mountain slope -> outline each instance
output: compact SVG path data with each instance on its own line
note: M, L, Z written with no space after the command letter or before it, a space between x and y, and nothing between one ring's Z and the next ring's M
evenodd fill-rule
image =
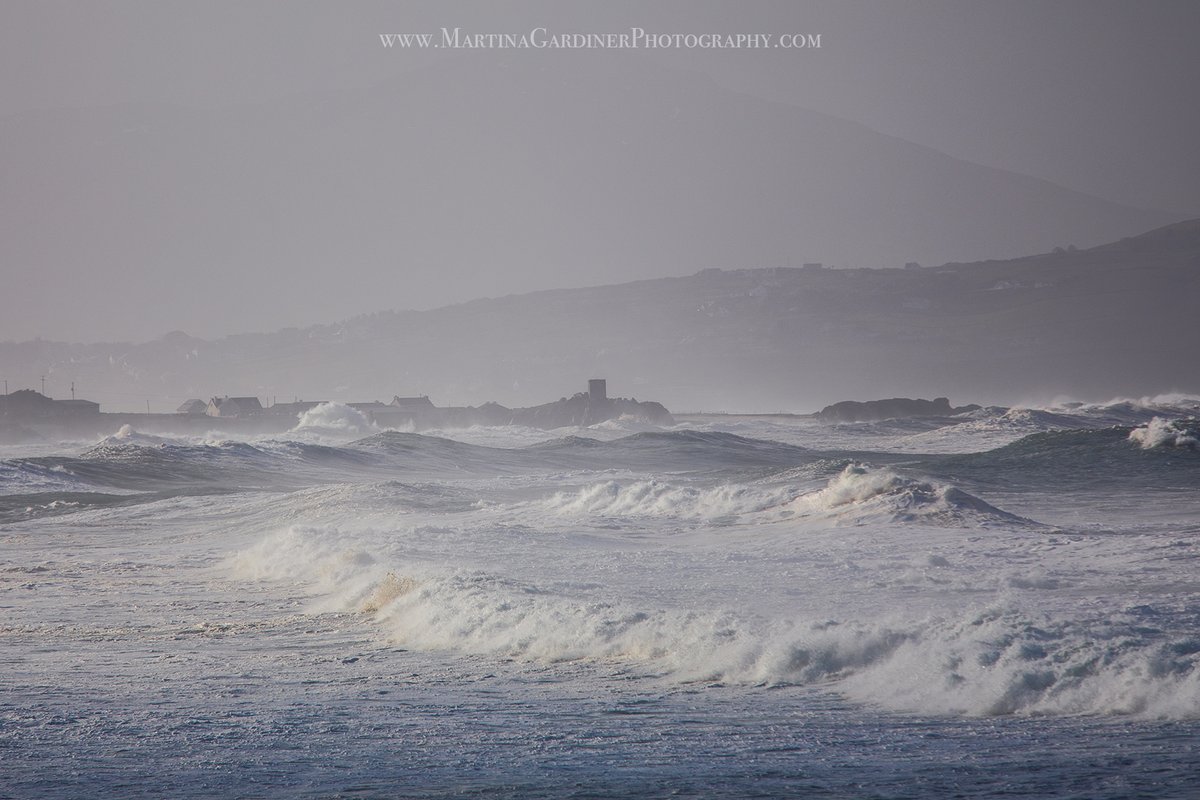
M577 58L566 71L534 58L513 58L498 66L464 56L359 94L302 96L264 106L198 110L161 106L47 112L0 120L5 189L0 195L0 252L11 282L29 302L0 320L0 338L24 337L30 331L69 331L68 338L144 338L177 328L215 335L231 330L270 329L389 307L431 307L472 297L690 273L705 267L794 266L810 261L865 266L1016 256L1069 244L1088 246L1171 222L1170 215L1113 204L1029 177L971 164L837 118L728 91L706 78L628 59L619 64Z
M525 405L575 393L588 377L607 376L613 394L660 400L673 410L722 408L813 410L838 399L886 396L949 396L956 402L1015 402L1060 394L1096 397L1200 389L1192 364L1200 331L1200 224L1197 219L1087 250L1063 251L1017 259L914 269L807 269L707 270L692 276L500 297L423 312L389 312L357 317L343 323L206 341L178 333L141 345L0 344L0 361L7 375L47 376L48 393L61 397L72 379L86 396L111 408L139 408L151 396L158 411L189 396L256 394L263 397L361 400L427 392L440 404L476 404L492 398L508 405Z

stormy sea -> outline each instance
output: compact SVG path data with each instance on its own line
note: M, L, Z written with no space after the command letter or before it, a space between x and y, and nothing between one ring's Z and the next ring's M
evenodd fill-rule
M627 420L553 431L511 427L413 432L375 429L352 409L332 403L307 412L288 434L259 437L153 435L127 426L102 439L0 447L0 797L503 797L1196 798L1200 774L1200 398L1180 395L1039 408L982 408L949 416L833 425L805 416L693 416L665 428Z

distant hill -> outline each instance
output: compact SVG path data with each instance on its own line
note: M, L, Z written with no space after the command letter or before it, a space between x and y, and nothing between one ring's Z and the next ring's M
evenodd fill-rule
M734 409L813 411L839 399L951 396L958 402L1016 402L1062 394L1098 398L1174 390L1200 391L1196 357L1200 334L1200 220L1192 220L1087 250L1063 251L1017 259L910 269L799 269L707 270L692 276L486 299L425 312L389 312L357 317L342 323L204 341L177 332L141 345L65 344L40 341L0 344L4 375L47 376L47 393L61 397L72 379L82 396L101 401L106 410L139 409L149 396L159 410L174 409L183 399L223 394L363 400L402 394L428 394L440 405L498 402L517 407L580 392L588 377L607 377L613 394L663 401L672 411Z
M258 106L195 110L163 105L44 111L0 119L0 160L6 165L0 203L0 256L29 298L54 298L47 312L58 329L136 339L179 328L192 331L267 330L381 308L427 308L472 297L686 274L701 268L795 266L814 261L864 267L1014 257L1070 244L1086 247L1176 221L1175 215L1110 203L1036 178L969 163L840 118L731 91L698 74L673 71L634 56L603 60L572 55L569 70L530 53L496 63L460 56L357 93L307 94Z

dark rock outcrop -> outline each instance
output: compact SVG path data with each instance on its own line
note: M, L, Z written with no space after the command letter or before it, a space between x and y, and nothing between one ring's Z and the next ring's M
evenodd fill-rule
M861 402L855 401L843 401L823 408L816 416L823 421L837 423L870 421L903 418L948 416L980 409L979 405L970 405L959 407L952 407L947 397L940 397L933 400L902 398L894 398Z
M400 424L410 425L416 430L478 426L499 426L512 424L545 429L591 425L622 417L627 417L657 425L674 425L675 421L669 411L658 402L639 402L633 399L594 397L585 392L570 397L532 407L510 408L494 402L486 403L478 407L428 408L408 412L401 421L397 421L394 415L384 418L376 416L374 420L384 427Z
M674 425L674 419L664 406L656 402L640 402L631 399L617 398L594 398L585 393L579 393L569 398L563 398L558 401L527 408L521 408L512 410L511 423L547 429L571 426L586 426L626 416L649 423L661 425Z

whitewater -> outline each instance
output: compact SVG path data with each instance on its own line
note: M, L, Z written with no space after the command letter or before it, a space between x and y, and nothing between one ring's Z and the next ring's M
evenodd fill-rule
M665 429L627 420L554 431L512 427L415 432L377 429L351 409L331 403L306 413L288 435L234 439L218 430L190 438L124 428L99 441L0 446L0 797L961 797L1197 798L1200 775L1200 398L1177 395L1038 408L985 408L954 416L835 425L800 416L693 416Z

